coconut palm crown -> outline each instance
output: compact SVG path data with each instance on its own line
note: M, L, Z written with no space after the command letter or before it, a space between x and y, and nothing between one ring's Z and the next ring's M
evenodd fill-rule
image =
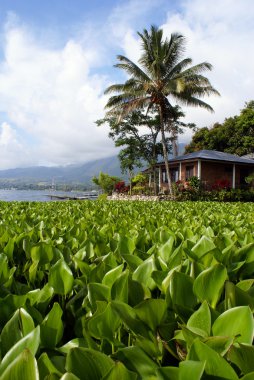
M119 121L127 114L133 110L146 107L147 111L152 108L156 108L160 116L160 124L164 157L169 187L171 191L171 185L168 161L168 155L165 142L165 130L170 131L170 127L174 116L174 108L172 101L185 105L201 107L213 112L212 107L199 98L213 94L219 95L218 91L212 87L209 80L200 73L212 69L212 65L206 61L191 67L192 58L183 58L186 40L183 36L177 33L173 33L170 38L163 39L163 31L155 26L151 26L150 32L144 29L143 33L138 33L141 40L142 53L137 65L133 61L122 55L116 56L119 62L114 66L125 71L130 77L125 83L111 85L105 90L105 94L115 93L109 99L105 107L108 115L112 114L117 115Z

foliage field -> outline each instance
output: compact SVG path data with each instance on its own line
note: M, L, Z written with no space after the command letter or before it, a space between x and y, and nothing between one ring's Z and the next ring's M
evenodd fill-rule
M34 203L16 202L8 203L0 202L0 332L1 346L0 379L24 380L45 379L79 380L192 379L254 379L253 319L254 299L254 203L172 202L131 202L69 201L65 202Z

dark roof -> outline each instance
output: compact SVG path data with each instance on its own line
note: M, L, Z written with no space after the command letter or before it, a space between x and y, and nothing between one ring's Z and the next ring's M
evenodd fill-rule
M254 160L245 158L235 155L223 152L211 150L202 150L198 151L179 156L169 159L169 163L174 162L189 160L194 160L199 159L216 161L220 161L236 163L245 164L250 164L254 165ZM159 163L163 165L164 162Z

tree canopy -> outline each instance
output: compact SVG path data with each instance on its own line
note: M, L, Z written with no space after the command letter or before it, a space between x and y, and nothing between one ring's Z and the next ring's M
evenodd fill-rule
M196 131L192 138L191 143L185 147L185 152L188 153L204 149L211 150L215 150L238 155L240 156L251 153L254 153L254 102L253 100L246 103L244 108L241 110L240 115L235 116L225 119L223 124L215 123L212 128L204 127Z
M212 111L212 107L202 100L201 98L208 95L218 93L212 86L207 78L200 73L212 69L211 63L204 62L191 67L192 61L190 58L182 58L185 47L185 38L181 35L177 33L172 33L170 39L163 37L163 30L151 25L150 31L144 29L143 33L138 33L141 40L142 53L138 65L126 57L121 55L117 56L119 62L114 66L125 71L130 76L125 83L112 85L106 89L105 94L115 94L110 97L106 105L107 115L113 115L117 117L119 121L126 115L138 109L148 108L147 110L155 108L160 116L160 127L161 139L169 187L171 189L165 131L170 131L175 139L175 131L174 116L175 109L171 100L187 105L202 107Z

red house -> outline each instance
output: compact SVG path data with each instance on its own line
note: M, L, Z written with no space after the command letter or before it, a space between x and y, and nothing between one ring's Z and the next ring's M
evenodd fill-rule
M254 172L254 159L241 157L235 155L217 151L207 150L203 150L195 152L169 159L169 164L171 179L172 182L177 182L178 180L187 181L190 177L194 176L198 177L207 188L212 187L217 181L224 181L228 183L229 187L233 188L240 188L246 186L245 178ZM167 181L165 163L162 162L155 165L158 172L159 189L163 190L167 188ZM146 172L150 172L149 168Z

